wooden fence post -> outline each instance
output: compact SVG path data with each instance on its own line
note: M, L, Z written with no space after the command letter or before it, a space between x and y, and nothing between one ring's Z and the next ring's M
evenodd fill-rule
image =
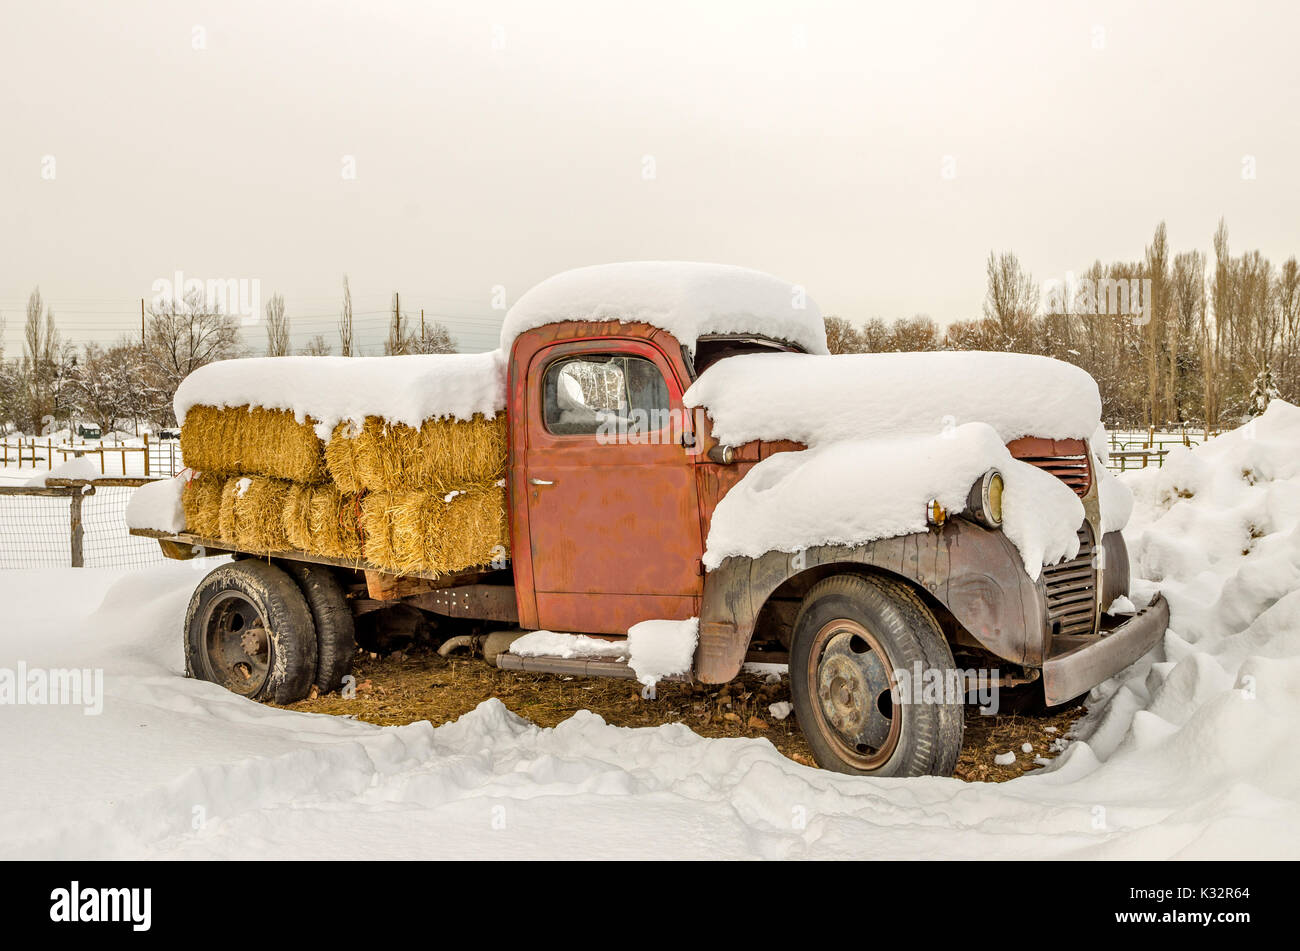
M83 552L84 530L82 518L82 501L83 495L81 486L71 486L70 491L70 535L71 567L77 568L84 567L84 556Z

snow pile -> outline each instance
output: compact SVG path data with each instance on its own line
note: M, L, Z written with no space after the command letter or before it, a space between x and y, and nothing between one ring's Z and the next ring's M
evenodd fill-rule
M540 656L570 659L577 657L622 660L629 654L626 640L613 640L590 636L540 630L528 633L512 642L509 652L518 656L533 657Z
M881 436L941 433L969 421L991 425L1004 443L1025 436L1087 439L1099 426L1101 403L1096 383L1084 369L1045 357L1010 353L962 352L920 353L850 354L829 356L786 353L734 355L709 367L683 396L687 406L704 406L713 420L712 435L725 445L740 445L753 440L794 440L813 447L836 441Z
M1174 447L1161 468L1148 468L1124 477L1138 500L1137 511L1126 532L1134 574L1158 583L1170 599L1172 629L1193 644L1242 632L1253 619L1275 625L1285 617L1293 626L1293 637L1300 632L1300 511L1300 407L1275 399L1262 416L1195 449Z
M1110 439L1105 427L1100 425L1088 443L1093 455L1093 471L1096 482L1102 534L1122 530L1127 524L1133 511L1134 501L1132 492L1125 483L1116 478L1108 469Z
M268 357L221 361L200 368L183 380L173 400L176 417L182 424L189 409L200 404L224 409L253 404L267 409L291 411L301 423L310 417L324 441L340 421L351 421L359 427L368 415L417 428L428 419L447 417L469 421L476 413L491 417L505 408L506 362L500 350L485 353L414 355L390 357Z
M761 272L734 266L687 262L627 262L578 268L553 276L530 289L508 311L501 333L501 349L508 354L515 338L524 331L567 320L640 322L665 330L693 353L698 338L712 334L756 334L798 345L810 353L827 353L824 323L819 310L801 288Z
M182 500L182 494L186 479L182 474L174 478L161 480L143 485L133 492L125 510L125 519L128 529L149 529L172 533L184 532L186 524Z
M45 487L49 479L69 479L90 480L101 478L100 467L88 457L80 456L68 460L48 471L39 473L25 482L26 487Z
M698 617L683 621L663 620L647 620L634 625L628 630L629 664L641 684L652 688L662 678L683 674L690 670L698 635Z
M660 679L685 673L690 669L698 633L698 617L684 621L649 620L633 625L625 639L610 639L544 630L531 632L512 642L509 651L519 656L626 660L641 684L652 688Z
M776 453L754 466L720 501L712 517L704 563L710 571L731 555L758 557L769 551L793 552L817 545L853 545L927 530L927 502L934 498L952 515L964 511L971 485L990 468L997 468L1004 477L1003 530L1020 552L1027 572L1036 579L1044 565L1074 556L1078 550L1077 526L1085 519L1081 501L1064 483L1044 471L1012 458L998 432L984 423L968 423L939 434L839 441L803 451Z
M0 599L10 612L0 630L0 667L103 669L103 713L87 717L80 706L4 706L0 718L0 758L18 767L0 772L0 853L14 858L442 858L861 858L1133 858L1300 857L1300 763L1290 752L1300 711L1300 587L1296 584L1300 435L1296 409L1274 403L1250 440L1232 434L1136 479L1138 505L1128 536L1138 564L1158 564L1176 621L1163 649L1095 692L1086 717L1053 765L1000 785L938 778L873 780L837 775L797 765L763 739L704 739L679 722L640 730L614 727L583 711L552 729L538 728L491 699L453 723L382 728L350 719L297 713L252 703L211 684L184 679L181 634L186 604L210 559L130 572L78 568L0 572ZM1261 495L1275 504L1250 554L1242 556L1227 531ZM1164 543L1172 534L1204 556L1172 561ZM1199 486L1191 499L1165 489L1186 490L1179 468Z

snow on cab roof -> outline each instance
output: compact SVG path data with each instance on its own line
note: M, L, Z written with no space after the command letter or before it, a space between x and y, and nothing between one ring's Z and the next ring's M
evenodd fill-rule
M704 406L713 420L713 435L724 444L740 445L753 440L792 440L815 446L837 441L887 435L942 433L968 422L988 423L1005 443L1024 436L1086 439L1097 431L1102 406L1096 382L1081 368L1046 357L1013 353L939 352L827 355L783 353L735 355L711 365L684 395L687 406Z
M567 320L616 320L645 323L669 332L692 353L699 338L717 334L752 334L792 343L811 353L827 354L824 324L818 307L799 287L765 273L737 266L687 262L628 262L581 267L550 277L526 292L508 311L501 334L501 349L508 353L515 338L524 331Z

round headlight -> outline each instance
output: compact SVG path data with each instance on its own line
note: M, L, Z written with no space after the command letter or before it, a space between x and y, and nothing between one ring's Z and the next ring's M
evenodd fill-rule
M990 469L972 487L968 497L967 510L971 518L990 528L1000 528L1003 519L1002 504L1004 485L1002 475L995 469Z

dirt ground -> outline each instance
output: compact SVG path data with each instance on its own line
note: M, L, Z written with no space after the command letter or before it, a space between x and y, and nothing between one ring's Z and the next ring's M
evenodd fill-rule
M399 725L426 719L436 725L456 719L490 697L499 698L511 711L544 727L553 727L581 709L592 710L614 726L635 727L682 722L704 737L759 737L767 739L784 755L804 765L815 765L793 715L779 721L769 712L769 704L790 699L788 679L769 684L764 676L745 673L739 679L721 687L660 682L655 701L641 700L640 686L633 681L506 672L467 656L440 657L433 649L418 648L381 657L359 652L353 666L357 696L348 700L336 693L294 703L288 709L313 713L350 716L380 725ZM954 775L966 781L1001 782L1037 768L1034 757L1053 758L1052 743L1065 735L1084 710L1081 706L1044 716L982 715L973 707L967 707L964 747ZM994 755L1014 750L1017 761L1004 767L994 764ZM1021 752L1026 742L1034 747L1032 753Z

